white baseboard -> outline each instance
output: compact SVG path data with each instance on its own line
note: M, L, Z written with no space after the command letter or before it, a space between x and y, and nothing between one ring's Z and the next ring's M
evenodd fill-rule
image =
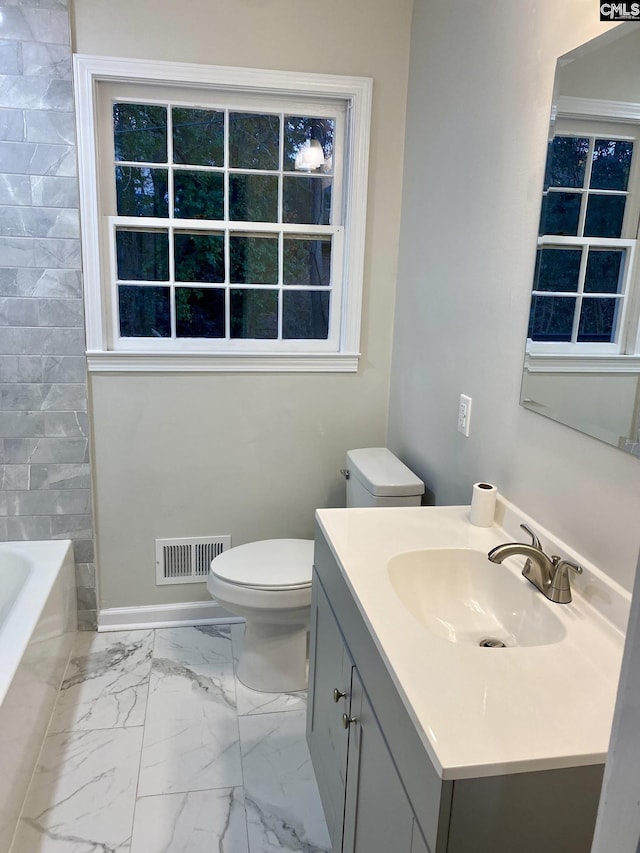
M120 630L131 630L149 628L180 627L213 624L226 624L245 621L241 618L231 614L214 601L204 601L158 605L154 605L101 609L98 614L98 632Z

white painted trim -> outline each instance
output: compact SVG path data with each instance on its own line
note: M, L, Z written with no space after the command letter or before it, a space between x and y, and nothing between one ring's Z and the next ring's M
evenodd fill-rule
M545 234L538 237L538 246L584 246L610 248L626 248L633 250L637 242L635 238L587 237L578 236L548 235Z
M74 58L74 67L91 76L91 80L134 81L144 80L160 84L201 85L211 85L232 91L263 92L286 96L307 95L326 98L343 98L371 92L372 80L367 77L336 75L224 66L76 54Z
M232 615L213 600L210 601L114 608L101 609L98 614L98 632L118 630L132 630L144 628L180 627L211 624L227 624L246 621L244 619Z
M368 85L361 85L357 98L354 92L347 114L351 116L351 124L347 123L349 134L345 147L350 165L346 173L347 182L345 195L347 216L345 223L345 239L343 249L346 262L342 285L344 303L342 312L341 351L355 351L359 349L365 248L369 152L372 99L372 81L367 78L360 78L368 81Z
M338 353L305 355L300 353L290 354L277 354L271 353L263 355L252 354L212 355L200 353L166 353L107 351L87 352L88 369L90 373L157 372L165 373L188 372L212 373L217 372L291 372L328 373L332 372L353 373L358 371L359 353Z
M100 342L100 348L106 340L106 329L101 296L101 267L99 247L100 221L98 202L97 151L94 81L90 65L82 62L74 56L74 93L75 105L81 230L82 262L84 290L85 330L87 346L91 346L93 342Z
M583 355L571 354L563 355L553 354L529 353L525 356L524 369L530 373L591 373L640 374L640 356L622 355Z
M110 370L194 370L331 371L355 372L358 367L364 268L369 148L372 100L372 78L305 73L83 55L74 55L75 100L78 132L78 149L87 349L90 371L106 370L101 356L109 356ZM345 192L346 228L348 232L345 249L339 354L333 356L301 354L295 360L253 353L254 365L249 366L247 359L218 353L176 362L173 356L153 354L148 359L136 354L130 362L122 352L118 362L111 361L113 353L108 351L108 330L101 292L102 279L98 196L95 87L99 81L126 82L149 82L171 85L210 86L238 93L247 91L307 98L338 98L347 104L348 131L344 149L349 165Z
M609 119L624 122L640 122L640 103L610 100L585 98L560 95L556 109L556 116L563 116L575 118L598 119Z

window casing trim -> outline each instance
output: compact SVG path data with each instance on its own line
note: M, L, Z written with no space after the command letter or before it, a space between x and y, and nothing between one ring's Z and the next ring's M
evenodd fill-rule
M115 370L195 370L341 371L356 372L358 364L363 281L370 123L371 119L372 79L368 78L227 67L79 55L74 55L74 64L85 299L86 339L90 370L109 369L106 365L113 360ZM101 291L103 279L101 255L96 102L96 84L102 81L212 87L238 94L259 92L288 97L339 99L346 103L348 119L345 153L349 163L344 190L348 237L345 241L344 280L338 352L308 354L260 350L259 341L250 354L205 353L191 354L116 352L109 348L110 329Z

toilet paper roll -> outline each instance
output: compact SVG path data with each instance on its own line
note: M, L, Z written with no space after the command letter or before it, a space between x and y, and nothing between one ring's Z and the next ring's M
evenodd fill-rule
M495 486L487 483L480 482L473 485L470 515L471 524L480 527L490 527L494 521L497 494L497 490Z

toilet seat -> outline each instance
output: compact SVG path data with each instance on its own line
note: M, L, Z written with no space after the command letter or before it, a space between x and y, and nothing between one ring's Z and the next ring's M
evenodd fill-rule
M270 591L281 591L303 589L311 587L314 540L292 539L271 539L254 542L234 547L214 558L211 565L211 573L228 585Z
M247 619L242 649L236 668L237 678L249 688L265 692L284 693L306 689L307 681L306 653L311 611L311 581L314 544L312 540L264 540L235 547L213 559L206 586L213 599L233 614Z

